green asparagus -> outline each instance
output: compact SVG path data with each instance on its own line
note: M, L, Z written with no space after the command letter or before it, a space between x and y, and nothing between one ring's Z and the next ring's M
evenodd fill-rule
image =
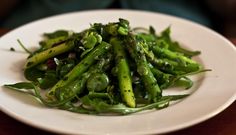
M188 76L211 70L206 69L198 62L192 59L192 57L200 54L200 51L193 51L183 48L178 42L171 39L170 32L170 27L167 28L158 35L152 25L148 29L140 27L131 29L129 21L120 18L118 22L110 22L107 24L97 23L91 24L91 27L80 32L73 32L65 30L60 30L50 33L43 33L43 40L38 43L40 48L35 51L28 50L18 39L19 44L29 54L24 67L24 77L29 81L3 85L7 88L26 93L31 95L37 99L46 106L78 113L93 114L98 114L100 115L108 113L123 115L134 113L146 110L162 109L169 106L173 101L180 100L190 95L189 94L165 95L165 90L171 87L179 87L183 89L190 89L195 83ZM46 91L46 96L41 93L42 89Z

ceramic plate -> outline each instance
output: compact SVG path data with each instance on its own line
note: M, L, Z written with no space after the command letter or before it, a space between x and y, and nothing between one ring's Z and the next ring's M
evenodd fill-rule
M186 47L192 50L199 50L203 53L194 59L202 63L205 68L213 69L211 71L194 77L194 87L190 90L191 94L189 97L167 108L160 110L154 110L123 116L98 116L82 114L78 114L61 110L48 108L40 104L30 96L14 91L8 90L2 87L0 89L0 106L2 111L14 118L25 123L41 129L64 134L139 134L166 133L188 127L208 119L223 111L227 107L236 99L236 49L230 42L220 35L209 29L196 23L171 16L150 12L123 10L96 10L89 11L70 13L43 19L27 24L12 31L0 38L0 59L1 63L0 78L0 85L25 81L22 72L22 68L27 55L18 44L16 40L19 39L24 43L27 48L33 48L38 47L38 42L42 39L41 35L45 32L51 32L60 29L72 30L78 32L89 27L91 23L105 23L118 21L118 18L124 18L129 20L132 27L140 26L143 27L148 27L151 25L156 29L157 33L170 26L172 31L171 35L173 39L178 41ZM11 47L15 48L15 52L8 51Z

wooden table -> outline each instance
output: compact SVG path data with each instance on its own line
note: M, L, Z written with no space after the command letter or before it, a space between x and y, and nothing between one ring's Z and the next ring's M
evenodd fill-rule
M199 124L192 126L188 128L167 134L168 135L236 135L236 102L232 104L226 109L222 112L216 116ZM0 110L0 135L19 135L23 134L38 135L54 135L54 133L52 133L35 128L20 122L8 116L2 112ZM8 30L4 29L0 29L0 36L6 33ZM232 42L236 45L236 38L229 38Z

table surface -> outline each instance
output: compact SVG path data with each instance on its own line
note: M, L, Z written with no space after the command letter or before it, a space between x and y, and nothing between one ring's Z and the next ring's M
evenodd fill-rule
M213 135L211 134L218 135L236 135L236 102L232 104L222 112L210 119L196 125L192 126L188 128L177 131L167 134L168 135ZM44 135L54 135L54 133L49 132L38 129L25 124L18 121L12 118L0 111L0 135L13 135L17 134L19 135L23 134ZM1 29L0 27L0 36L8 32L8 30L6 29ZM234 43L236 46L236 38L227 38Z

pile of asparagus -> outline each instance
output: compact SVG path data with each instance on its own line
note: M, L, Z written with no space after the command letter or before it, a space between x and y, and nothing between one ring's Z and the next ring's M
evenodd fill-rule
M205 71L200 64L193 60L192 57L200 54L200 51L190 51L181 47L178 42L172 40L170 36L170 26L158 35L152 26L148 29L142 28L137 28L131 29L128 21L124 19L119 19L119 22L111 22L107 24L96 23L92 24L90 28L78 33L64 30L59 30L52 33L45 33L44 38L40 43L40 48L34 52L28 51L20 41L20 45L30 54L26 61L24 72L25 77L30 82L21 82L14 84L6 84L5 86L12 89L31 94L41 102L47 106L80 113L95 114L113 113L118 114L128 114L150 109L160 109L168 106L171 101L182 99L189 95L172 95L164 96L162 91L170 87L183 87L184 90L192 87L193 83L187 76L199 73ZM40 94L42 90L47 90L46 97Z

